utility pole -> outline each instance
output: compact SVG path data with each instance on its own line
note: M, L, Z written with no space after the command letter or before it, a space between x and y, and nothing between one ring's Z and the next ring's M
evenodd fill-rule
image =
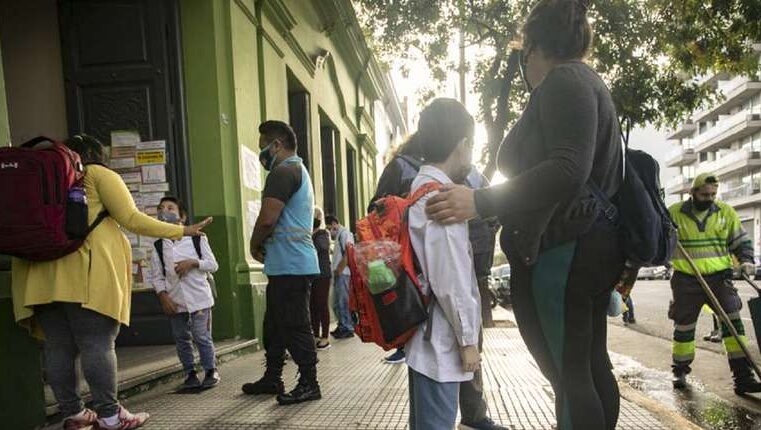
M466 70L465 51L465 28L464 5L463 0L459 0L460 21L459 54L459 88L460 102L464 105L466 105L466 98L465 75Z

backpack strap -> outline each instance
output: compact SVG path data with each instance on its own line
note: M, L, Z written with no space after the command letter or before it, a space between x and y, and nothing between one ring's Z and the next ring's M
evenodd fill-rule
M162 273L166 279L166 270L164 262L163 253L163 246L162 239L157 239L159 240L154 241L154 247L161 264Z
M85 236L89 235L97 226L101 224L103 220L109 216L109 212L108 211L104 209L97 215L95 220L93 222L88 228L86 232Z
M599 187L594 180L590 177L588 181L588 186L590 190L596 199L603 207L603 213L608 220L614 223L617 222L619 214L618 208L614 205L603 191Z
M409 198L410 206L414 204L423 197L428 194L439 189L444 185L438 182L433 181L424 184L417 189Z
M199 259L203 259L201 248L201 240L202 236L192 236L192 240L194 248Z

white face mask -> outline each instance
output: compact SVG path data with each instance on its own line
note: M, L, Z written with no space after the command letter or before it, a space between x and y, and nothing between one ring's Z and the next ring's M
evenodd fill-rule
M176 213L165 211L161 211L157 213L157 218L161 221L172 224L176 224L180 222L180 218Z

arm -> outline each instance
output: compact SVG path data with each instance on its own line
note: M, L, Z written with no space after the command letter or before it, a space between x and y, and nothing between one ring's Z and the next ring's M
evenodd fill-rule
M428 220L424 223L425 251L425 264L427 269L428 281L435 296L436 301L443 311L447 320L453 328L459 347L478 345L479 323L478 303L466 294L468 286L473 282L472 273L472 262L467 248L469 244L466 223L461 223L447 226ZM416 217L425 217L423 210L423 205L415 206Z
M256 222L250 243L250 253L256 258L257 255L262 256L262 252L264 241L271 235L274 230L281 213L285 205L282 201L274 198L264 198L262 204L262 208ZM256 259L262 263L264 261Z
M730 252L735 255L740 263L754 263L754 251L751 239L743 227L736 212L732 209L732 214L728 224L729 233L727 241L727 245Z
M202 236L201 241L201 253L203 257L199 262L198 268L203 272L209 273L213 273L217 271L219 267L218 263L212 250L208 239L206 236Z
M143 213L138 210L130 193L120 176L111 170L100 168L96 177L95 185L99 197L111 217L124 228L129 231L141 235L162 238L180 239L184 232L183 226L161 222Z
M515 211L533 210L555 204L579 192L587 181L591 172L597 135L598 105L596 96L591 86L579 78L573 70L561 67L553 70L540 86L538 124L533 124L542 130L544 144L547 151L547 158L539 164L504 183L480 190L475 192L475 202L478 214L484 217L489 217Z

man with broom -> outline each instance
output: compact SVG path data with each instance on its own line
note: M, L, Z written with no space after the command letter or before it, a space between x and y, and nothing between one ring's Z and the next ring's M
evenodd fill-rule
M679 241L695 265L731 321L738 334L739 341L746 345L745 329L740 316L742 302L732 283L733 254L740 263L740 269L747 277L756 274L751 239L743 228L736 212L732 207L716 199L719 184L716 176L710 173L704 173L697 176L692 185L690 200L673 204L669 209L670 215L678 227ZM695 357L695 328L701 308L705 303L713 307L700 284L695 272L682 252L676 251L673 262L674 273L671 280L672 296L668 317L674 321L673 351L673 388L683 389L687 387L686 376L691 370L690 365ZM723 341L734 380L734 392L739 395L761 392L761 385L753 375L751 365L736 338L730 332L729 328L722 321L721 328Z

